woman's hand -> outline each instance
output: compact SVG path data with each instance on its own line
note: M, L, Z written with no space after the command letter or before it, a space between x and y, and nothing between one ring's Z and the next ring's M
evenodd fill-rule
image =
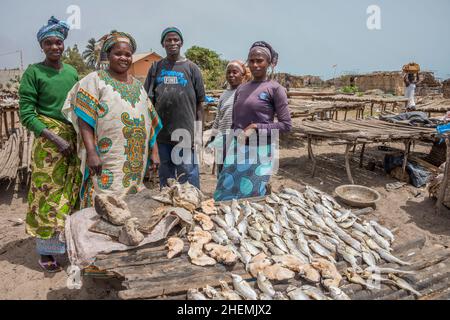
M159 152L158 149L157 144L155 144L151 152L150 159L151 161L149 170L150 169L151 171L155 171L159 168L160 162Z
M95 176L100 176L102 172L102 162L97 152L91 152L87 154L86 166L87 165L89 169L90 175Z
M254 133L257 128L257 124L253 124L255 123L251 124L244 130L244 133L247 138L251 136Z
M42 136L54 143L58 150L63 156L68 157L72 155L73 153L73 149L70 143L56 134L51 131L47 129L43 129Z

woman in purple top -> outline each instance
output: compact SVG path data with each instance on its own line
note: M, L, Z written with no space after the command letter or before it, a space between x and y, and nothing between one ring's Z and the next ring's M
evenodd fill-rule
M254 80L242 85L236 91L233 110L233 122L232 126L238 138L227 137L231 142L224 163L224 167L219 177L214 197L216 201L223 201L235 199L263 196L268 192L266 188L273 171L274 157L273 150L278 138L278 133L290 132L292 126L286 90L277 82L269 79L268 70L275 67L278 61L278 55L268 43L260 41L253 44L250 50L248 58L248 64ZM276 115L278 122L274 121Z

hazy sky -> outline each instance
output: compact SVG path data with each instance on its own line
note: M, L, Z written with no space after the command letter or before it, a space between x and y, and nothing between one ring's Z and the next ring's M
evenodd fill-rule
M138 52L155 51L163 53L160 43L160 34L163 28L172 25L178 26L184 33L186 49L195 44L215 50L226 59L245 59L250 45L256 40L264 40L272 44L280 56L278 71L296 74L311 74L329 78L334 75L333 65L337 64L336 73L357 72L368 72L382 70L399 70L403 64L413 60L421 64L423 69L435 71L440 78L450 78L450 0L309 0L170 0L129 0L125 1L103 0L42 0L38 1L12 0L1 0L0 25L0 67L19 67L18 55L1 55L23 48L25 66L43 59L36 38L36 33L52 14L62 19L68 19L67 8L71 5L78 5L81 10L81 30L72 30L66 42L67 46L77 43L83 50L88 39L92 37L98 38L113 29L129 32L137 39ZM381 10L381 30L368 30L366 22L370 15L365 12L370 5L378 5Z

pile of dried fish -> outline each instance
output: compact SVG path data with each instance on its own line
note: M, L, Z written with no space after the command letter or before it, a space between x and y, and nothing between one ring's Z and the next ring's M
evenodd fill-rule
M212 211L210 206L200 205L210 210L202 213L195 212L194 219L198 224L188 235L191 246L188 254L193 264L204 266L220 263L227 265L234 264L239 260L245 265L248 272L257 279L257 288L253 288L238 275L232 275L234 290L223 284L221 290L216 290L210 287L203 289L203 293L198 290L189 290L188 297L192 299L263 299L350 299L339 288L344 275L350 282L359 284L371 290L375 289L374 283L384 283L399 287L420 296L406 281L395 275L412 273L411 272L377 267L382 260L403 266L410 265L391 254L394 236L390 230L373 221L363 221L350 211L343 208L330 196L312 187L307 187L303 193L286 187L279 193L273 193L266 197L265 204L233 201L230 206L223 204L219 204L219 212ZM289 280L294 278L301 280L302 285L298 287L290 286L283 292L276 292L271 284ZM350 266L342 276L337 270L336 262L344 260ZM388 274L387 278L381 275Z

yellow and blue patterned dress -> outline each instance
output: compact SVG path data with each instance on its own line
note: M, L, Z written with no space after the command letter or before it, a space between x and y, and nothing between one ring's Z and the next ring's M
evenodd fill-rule
M70 94L63 109L63 113L73 124L78 134L78 154L81 160L81 171L83 175L83 182L81 190L81 207L85 208L93 206L93 199L96 194L111 194L117 196L136 193L140 190L147 167L148 168L150 151L156 141L156 137L162 126L160 120L141 83L135 78L132 84L123 83L111 77L107 71L102 70L91 73L75 85ZM90 176L86 163L86 150L82 141L77 121L79 117L93 128L98 153L102 162L102 175L94 177Z

